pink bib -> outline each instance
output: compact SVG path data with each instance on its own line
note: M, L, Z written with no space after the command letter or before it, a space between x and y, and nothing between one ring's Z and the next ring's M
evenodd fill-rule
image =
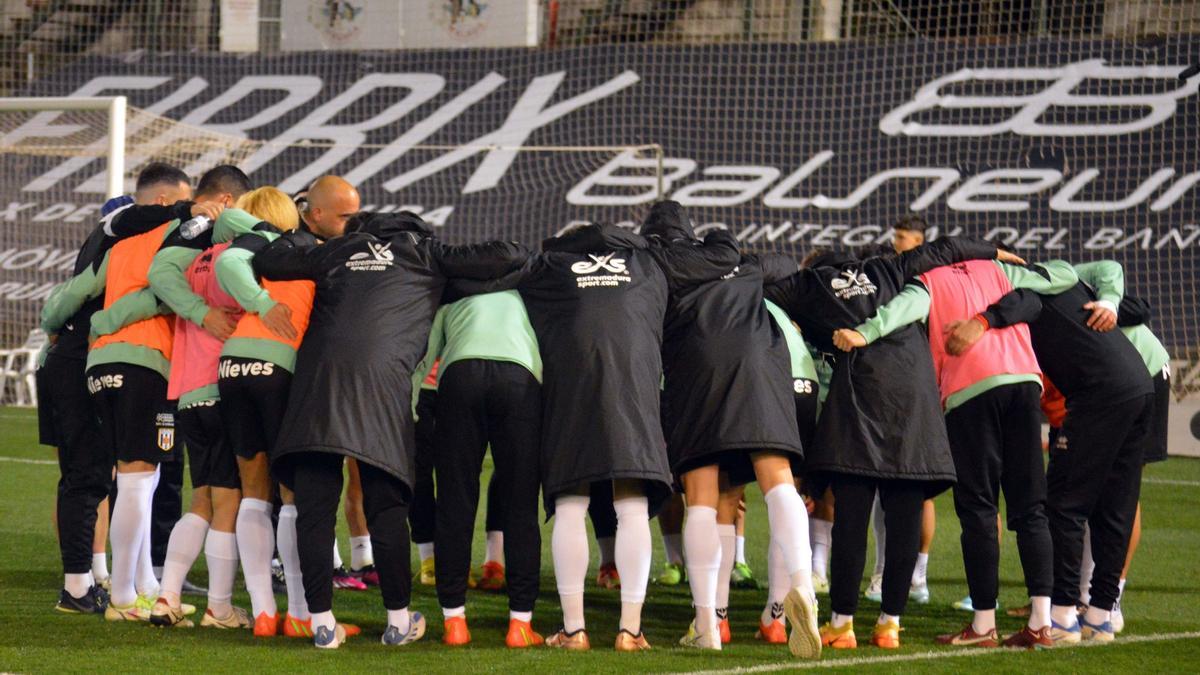
M950 322L974 317L1012 290L1012 284L997 264L987 260L975 260L937 268L920 277L930 294L931 302L928 324L928 335L943 406L948 396L990 377L1005 374L1041 374L1030 340L1029 330L1026 324L988 330L980 341L961 357L950 356L945 349L945 326Z
M186 393L216 383L218 378L218 362L223 342L212 336L202 327L178 315L175 319L175 334L170 376L168 386L168 398L174 400ZM227 242L212 246L199 255L187 269L186 275L190 288L205 301L209 307L234 311L233 321L237 321L244 312L234 299L219 286L214 267L217 256L231 244Z

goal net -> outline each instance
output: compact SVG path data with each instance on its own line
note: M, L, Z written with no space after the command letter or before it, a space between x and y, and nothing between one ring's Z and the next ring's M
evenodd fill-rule
M0 11L0 83L13 96L128 96L127 180L149 158L175 162L194 176L218 161L236 162L257 182L294 191L325 172L354 181L371 209L418 209L452 242L504 236L533 244L579 219L636 225L654 199L664 195L686 204L698 227L730 227L748 249L802 254L814 247L855 248L889 241L891 224L907 213L925 217L933 234L961 233L1003 241L1029 259L1117 260L1125 264L1127 292L1147 297L1155 306L1154 328L1177 359L1195 365L1200 353L1200 284L1196 266L1200 235L1200 76L1180 80L1187 66L1200 62L1200 4L1167 0L996 0L988 3L915 0L537 0L362 2L98 2L90 3L7 3ZM10 138L29 119L0 114L0 206L6 205L0 243L0 347L20 340L34 320L47 284L58 280L103 197L103 113L63 113L37 135ZM1176 385L1200 389L1200 381L1183 373Z

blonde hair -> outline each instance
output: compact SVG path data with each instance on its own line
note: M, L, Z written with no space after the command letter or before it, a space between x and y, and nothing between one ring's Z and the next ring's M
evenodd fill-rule
M299 214L293 201L286 193L274 187L265 186L250 191L240 196L235 203L235 207L242 209L254 216L268 222L283 231L293 231L299 226Z

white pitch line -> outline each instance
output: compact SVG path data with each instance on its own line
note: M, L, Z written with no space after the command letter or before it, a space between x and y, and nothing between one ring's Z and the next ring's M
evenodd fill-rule
M962 658L974 658L1016 653L1022 653L1006 649L963 649L961 650L932 651L890 656L861 657L815 661L793 661L720 670L694 671L687 675L737 675L775 672L788 670L837 668L931 660ZM1138 635L1118 638L1115 643L1085 643L1065 649L1104 647L1113 648L1128 644L1160 642L1193 639L1200 639L1200 632L1182 632L1177 633Z
M18 463L40 465L53 465L57 466L59 462L52 460L44 460L9 457L0 456L0 461Z
M1178 486L1200 487L1200 481L1195 481L1171 479L1149 478L1143 478L1144 483L1152 484Z

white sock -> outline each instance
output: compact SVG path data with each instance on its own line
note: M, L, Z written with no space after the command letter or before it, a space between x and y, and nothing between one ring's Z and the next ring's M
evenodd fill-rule
M428 542L426 543L418 543L417 546L420 559L423 562L434 557L434 542Z
M881 625L885 624L889 622L893 622L899 625L900 623L900 616L896 615L889 615L881 612L877 620L877 625Z
M739 564L746 564L745 551L745 537L742 535L735 535L736 555L735 562Z
M135 587L138 594L151 598L155 598L159 595L161 587L152 562L151 543L152 515L152 509L153 491L151 491L148 513L151 514L148 518L138 555L135 579Z
M369 565L373 565L373 551L370 536L351 537L350 541L351 545L351 569L356 570L361 570Z
M1092 625L1097 626L1109 621L1111 617L1111 610L1103 610L1093 606L1089 606L1085 613L1084 618L1087 623Z
M100 552L98 553L93 553L92 560L92 576L98 581L110 578L109 575L106 552Z
M111 602L118 607L124 607L136 602L135 576L145 531L149 529L154 477L154 472L117 473L118 494L114 504L110 526L110 539L113 551L111 583Z
M1050 625L1051 615L1051 600L1049 596L1031 596L1031 613L1027 624L1029 628L1035 631Z
M551 538L553 564L557 587L562 607L564 628L569 634L585 628L583 592L589 561L588 536L586 526L587 509L590 500L588 496L569 495L557 497L555 504L555 512Z
M597 542L599 554L599 564L602 566L614 564L615 557L616 537L597 537Z
M464 605L452 608L442 608L442 612L445 619L449 619L455 617L465 617L466 614Z
M782 550L773 540L769 541L768 554L768 600L762 616L762 625L768 625L772 621L778 620L786 623L783 607L784 600L791 589L790 578Z
M782 550L792 586L800 589L805 598L813 597L811 573L811 553L807 529L808 520L806 508L794 485L790 483L777 485L764 496L767 506L770 536Z
M1090 605L1090 590L1091 580L1095 566L1092 551L1090 532L1090 527L1085 524L1083 539L1083 545L1080 569L1080 583L1079 590L1080 602L1084 605Z
M298 541L296 529L297 509L294 504L284 504L280 510L277 531L277 547L284 571L288 598L288 614L302 621L310 617L303 585L303 578L298 551Z
M139 595L151 598L156 598L160 591L159 575L155 571L152 560L152 516L153 496L156 491L161 479L161 468L156 465L154 473L153 484L150 494L149 500L147 525L143 531L143 539L137 565L135 580L135 587Z
M231 601L238 565L238 544L236 535L232 532L224 532L209 528L204 546L208 572L208 607L217 618L224 618L232 609Z
M718 603L719 570L722 564L722 538L717 534L725 527L716 523L717 512L714 508L702 506L689 506L683 532L689 582L696 614L696 630L704 636L716 627L716 610Z
M972 623L972 628L975 633L980 635L985 634L996 628L995 617L995 609L985 610L977 610L974 611L974 617Z
M236 536L246 588L251 600L252 614L255 618L264 613L271 617L278 613L273 591L270 565L275 541L271 520L272 505L267 501L251 498L243 498L240 503L236 524Z
M929 553L918 553L911 581L912 585L921 585L927 582L927 573Z
M337 623L331 610L329 611L314 613L311 616L312 621L311 625L314 635L319 627L324 627L333 631Z
M621 579L621 598L622 604L620 628L636 635L641 632L641 611L644 601L651 567L652 537L649 526L648 499L644 496L613 500L618 522L615 546L615 563Z
M205 537L209 528L209 522L197 514L190 512L184 514L172 529L164 562L162 581L162 594L172 606L178 606L183 583L188 572L204 547Z
M486 555L485 562L496 562L502 565L505 563L504 550L504 534L502 530L494 530L486 532Z
M831 544L832 522L826 520L810 517L809 521L810 533L810 540L812 548L812 566L814 573L824 578L828 576L827 570Z
M683 536L681 532L676 534L663 534L662 536L664 549L667 561L672 564L678 565L682 565L684 561Z
M1066 606L1058 605L1052 605L1051 610L1051 617L1054 623L1060 627L1065 629L1069 629L1077 624L1077 611L1075 606L1071 605Z
M387 618L387 622L389 626L394 626L402 633L407 633L410 628L410 613L408 607L397 610L386 610Z
M886 530L884 514L880 499L877 492L874 500L872 514L872 525L875 537L875 563L873 571L873 576L882 576L885 565Z
M510 620L515 620L527 623L531 622L532 618L532 611L521 612L509 610Z
M84 597L92 585L92 580L89 573L66 573L64 576L64 589L73 597L77 599Z
M831 623L834 629L839 628L853 621L853 615L846 615L833 612L831 618Z
M1118 581L1118 600L1120 600L1123 595L1123 592L1125 588L1127 579L1123 578Z
M333 566L335 570L343 567L344 563L337 545L336 536L335 540L332 553L333 559Z
M718 571L716 593L716 607L720 610L727 610L729 603L729 595L732 571L735 563L736 529L733 524L725 525L717 524L716 529L720 544L720 566Z

